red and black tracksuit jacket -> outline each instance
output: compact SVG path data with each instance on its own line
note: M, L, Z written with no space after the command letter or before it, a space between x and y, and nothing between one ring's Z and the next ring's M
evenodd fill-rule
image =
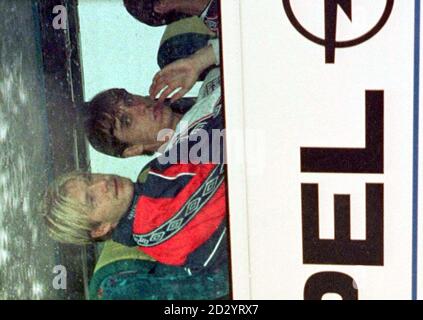
M129 245L138 245L139 249L161 263L189 268L193 271L216 267L227 261L227 213L225 176L224 135L219 139L211 139L212 130L222 128L223 124L221 106L217 106L215 113L193 125L189 129L170 150L174 148L179 148L177 163L165 163L164 159L168 153L152 161L149 165L148 176L144 182L136 184L133 202L127 214L118 227L113 236L114 240ZM200 164L184 163L180 159L188 159L182 152L188 152L194 147L205 154L199 154L199 159L207 159ZM208 133L210 138L204 141L187 138L194 132L200 128ZM132 239L126 236L132 223ZM209 144L209 148L198 149L202 145ZM189 148L181 148L182 143L187 143ZM214 159L215 163L210 160Z

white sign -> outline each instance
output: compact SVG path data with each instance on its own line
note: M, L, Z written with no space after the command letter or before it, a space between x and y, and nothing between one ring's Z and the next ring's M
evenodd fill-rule
M229 178L229 193L233 287L235 298L269 299L322 299L340 296L344 299L414 299L418 297L419 270L417 249L418 219L418 95L419 1L377 0L288 0L238 1L224 0L222 4L222 27ZM258 149L255 135L262 137Z

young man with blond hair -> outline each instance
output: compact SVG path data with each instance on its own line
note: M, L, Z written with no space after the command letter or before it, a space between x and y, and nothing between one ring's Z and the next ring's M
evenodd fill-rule
M47 192L44 204L44 219L51 237L59 242L82 245L101 240L110 239L127 246L136 246L153 259L164 264L187 267L190 272L219 268L227 261L226 203L223 165L184 165L186 173L179 172L175 177L169 172L160 174L150 170L144 182L132 183L128 178L112 175L73 173L61 177L53 183ZM206 174L206 183L202 183Z

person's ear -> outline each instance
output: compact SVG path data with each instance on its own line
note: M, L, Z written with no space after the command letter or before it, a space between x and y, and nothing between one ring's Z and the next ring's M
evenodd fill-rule
M122 155L122 157L126 158L136 156L141 155L144 153L145 149L143 144L138 144L126 148L123 152Z
M113 229L113 225L110 223L104 223L104 222L99 225L99 226L92 230L91 230L90 234L93 239L100 238L106 235Z

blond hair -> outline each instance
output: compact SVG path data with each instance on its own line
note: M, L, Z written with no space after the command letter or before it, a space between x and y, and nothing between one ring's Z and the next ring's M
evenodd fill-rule
M49 236L58 242L71 244L82 245L88 244L94 241L91 236L90 232L97 227L99 223L90 221L89 217L90 207L68 196L65 187L66 183L72 180L84 176L82 172L75 171L61 176L54 181L49 187L45 194L42 206L42 212L45 223L48 229Z

